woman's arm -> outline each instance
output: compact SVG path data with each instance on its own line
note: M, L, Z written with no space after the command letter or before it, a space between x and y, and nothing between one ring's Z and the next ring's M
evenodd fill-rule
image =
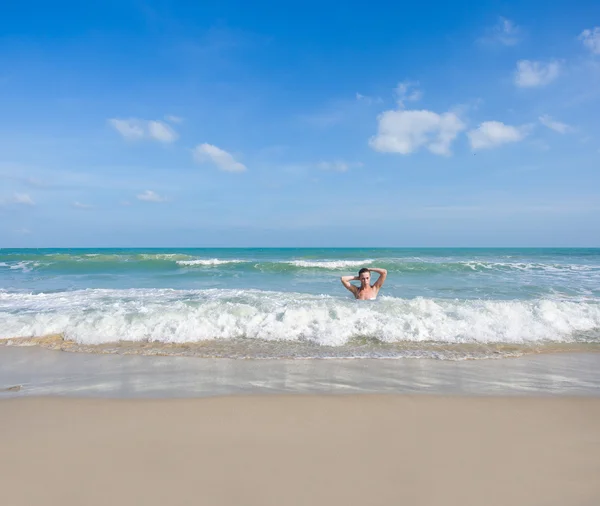
M375 283L374 283L373 287L376 287L378 290L383 284L387 276L387 271L386 269L374 268L369 268L369 271L375 272L379 274L379 277Z
M360 280L357 276L342 276L341 279L342 284L350 291L354 294L356 294L357 287L351 284L350 281Z

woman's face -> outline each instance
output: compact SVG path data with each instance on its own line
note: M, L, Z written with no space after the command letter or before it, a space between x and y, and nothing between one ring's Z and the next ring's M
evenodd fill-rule
M359 275L359 279L362 285L364 286L370 283L370 272L363 272L363 273Z

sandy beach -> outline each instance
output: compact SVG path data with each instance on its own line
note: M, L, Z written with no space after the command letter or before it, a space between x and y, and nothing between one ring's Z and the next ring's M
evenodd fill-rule
M595 505L600 503L600 398L458 397L381 395L337 396L275 395L159 400L121 399L25 398L4 399L0 403L0 487L5 505L172 505L197 504L301 505L408 504L431 505Z
M0 506L600 506L600 1L364 2L135 1L57 2L7 2L0 15Z

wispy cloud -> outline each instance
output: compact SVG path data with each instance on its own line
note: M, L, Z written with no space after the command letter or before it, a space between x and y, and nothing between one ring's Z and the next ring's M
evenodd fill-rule
M369 105L370 105L383 102L383 99L380 97L375 97L364 95L360 93L357 92L355 96L357 101L363 102Z
M32 188L41 189L45 189L53 187L48 183L37 178L24 176L21 174L28 168L17 166L13 167L9 166L9 172L0 172L0 179L5 179L18 182L20 184ZM2 168L0 166L0 171Z
M354 97L337 99L331 101L318 111L300 114L297 118L303 123L320 128L330 128L342 124L351 124L364 118L364 114L368 113L367 107L376 104L384 102L380 97L373 97L364 95L360 93L355 93Z
M327 128L342 122L345 117L345 110L341 107L332 107L325 111L307 114L303 114L299 117L303 122L322 128Z
M478 128L472 130L467 133L472 149L490 149L508 143L518 142L524 139L528 133L527 127L515 127L496 121L488 121L480 124Z
M121 119L109 119L108 121L111 126L120 134L126 139L131 140L143 139L146 134L145 129L145 123L140 120L134 119L123 120Z
M559 75L561 71L561 62L554 60L546 63L539 61L521 60L517 62L517 68L514 79L515 85L519 87L539 87L547 85L556 79Z
M138 200L149 202L155 202L157 203L166 201L166 198L163 197L151 190L147 190L141 194L139 194L136 196Z
M193 152L194 158L198 163L211 162L221 170L229 172L242 172L247 170L246 166L239 162L228 152L216 146L206 143L196 146Z
M491 44L507 46L514 46L520 43L523 38L523 30L512 21L504 17L500 17L498 21L494 26L487 29L486 34L477 41L484 44Z
M173 142L177 139L177 135L175 131L169 126L162 122L158 121L148 121L148 133L150 137L160 142L169 143Z
M155 140L164 143L172 143L179 137L173 128L163 122L155 120L146 120L134 118L124 119L112 118L107 121L124 139L132 141L146 139Z
M74 208L83 209L91 209L93 206L75 201L72 205Z
M34 200L33 200L29 194L23 193L15 193L13 197L13 202L16 204L26 205L30 206L34 206L35 204Z
M592 29L586 29L582 31L578 38L582 41L583 45L587 48L594 54L600 54L600 27L595 27Z
M565 134L574 131L574 128L569 125L553 119L550 115L543 115L539 117L540 123L548 128L553 130L561 134Z
M550 146L545 140L541 139L531 139L528 144L532 147L539 151L545 152L551 150Z
M322 161L317 164L317 167L322 170L328 171L341 172L345 172L352 168L358 167L362 167L364 165L359 162L350 163L339 160L334 161Z
M250 31L221 26L213 25L201 35L190 38L183 38L183 42L174 46L178 52L191 57L213 67L218 67L224 65L230 66L235 64L235 57L246 52L259 50L269 45L273 41L272 37Z
M183 122L185 120L182 117L174 115L166 115L165 118L165 120L170 122L172 123L176 123L178 124Z
M408 81L403 81L398 83L398 84L394 91L396 96L397 103L400 108L405 108L405 102L413 102L417 101L421 99L423 95L422 91L417 88L419 84L418 82Z
M25 177L23 183L29 186L37 188L45 188L51 185L37 178L33 177L27 177L26 179Z

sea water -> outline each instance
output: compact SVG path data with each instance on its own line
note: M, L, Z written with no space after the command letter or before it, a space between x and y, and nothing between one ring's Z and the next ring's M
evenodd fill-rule
M5 345L40 345L58 349L106 353L166 354L240 358L399 358L404 357L454 359L509 357L535 352L600 350L600 249L247 249L0 249L0 338ZM361 267L387 268L388 277L376 301L358 301L341 285L340 276L356 274Z

